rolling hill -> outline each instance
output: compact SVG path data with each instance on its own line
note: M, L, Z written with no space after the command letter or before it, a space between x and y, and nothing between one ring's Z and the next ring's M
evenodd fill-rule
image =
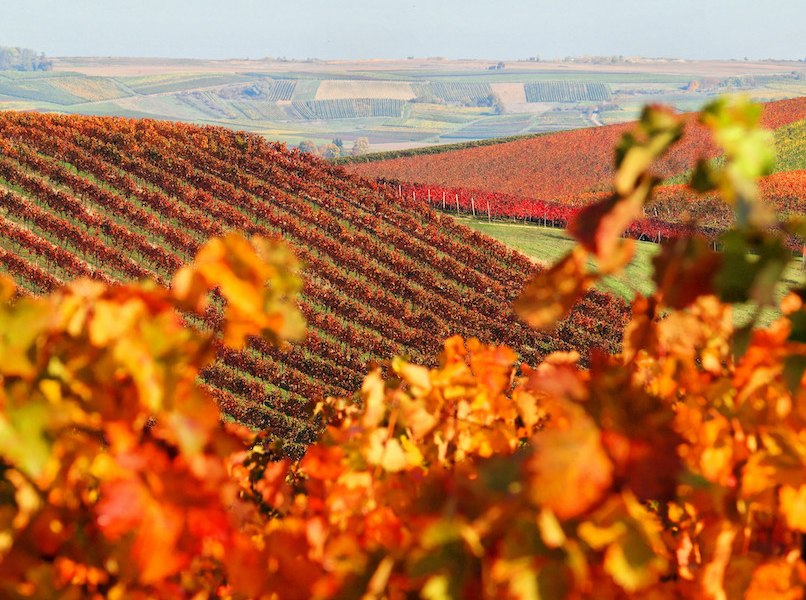
M630 123L595 128L580 129L491 145L453 150L441 153L405 156L383 160L383 155L364 157L366 161L347 164L345 168L354 173L374 178L506 194L518 197L549 201L573 201L581 194L607 191L613 176L613 149L623 134L634 126ZM714 157L716 152L705 129L695 121L696 114L689 114L684 138L658 165L658 175L667 178L684 173L700 157ZM765 127L783 131L793 140L788 156L802 156L803 121L806 117L806 97L765 103L762 122Z
M624 302L593 291L570 316L553 332L537 333L514 319L509 303L536 266L522 255L435 212L399 200L384 187L254 135L224 129L147 120L5 112L0 117L0 269L12 275L28 294L44 293L63 282L82 276L117 282L149 277L163 284L210 237L230 230L281 237L291 244L307 266L301 307L310 324L306 342L281 350L254 339L242 353L222 351L216 364L204 372L203 381L227 415L257 428L271 428L297 455L310 440L309 403L324 395L344 395L356 389L369 363L402 354L427 364L447 335L459 334L512 345L529 363L551 351L576 348L586 355L591 348L617 349L616 335L626 319Z

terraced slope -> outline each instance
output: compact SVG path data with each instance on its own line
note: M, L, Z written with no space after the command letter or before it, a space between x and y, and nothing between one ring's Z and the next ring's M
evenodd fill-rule
M307 341L283 351L254 340L243 353L222 352L219 361L204 373L204 381L226 414L258 428L270 427L289 444L289 452L299 452L312 436L308 424L308 401L326 394L347 394L357 388L369 362L404 353L421 362L435 355L443 338L455 333L510 344L529 362L552 350L576 348L585 354L593 346L613 350L626 313L623 302L593 292L556 331L542 335L515 321L509 303L535 266L523 256L430 210L414 210L377 185L345 174L341 169L250 135L223 129L152 121L3 112L0 116L0 268L15 277L29 294L42 293L67 280L83 276L118 281L150 277L163 284L210 237L232 229L249 234L268 234L285 238L307 264L306 283L300 305L310 323Z
M481 190L540 200L554 200L588 192L598 192L608 189L613 176L613 149L623 133L634 126L629 123L617 125L564 132L481 147L456 150L437 154L419 155L345 165L348 171L368 177L390 179L412 183ZM690 168L698 157L712 157L717 154L705 130L695 122L694 115L690 115L684 139L659 164L658 175L667 177L681 173ZM766 127L777 130L806 118L806 97L764 104L763 122ZM803 128L793 127L792 131L803 134Z

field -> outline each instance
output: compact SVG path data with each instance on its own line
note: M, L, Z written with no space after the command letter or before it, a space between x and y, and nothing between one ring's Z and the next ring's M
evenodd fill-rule
M548 81L542 82L528 83L524 85L527 102L556 103L595 102L602 102L610 100L612 96L611 88L606 83L596 82L591 83L582 81Z
M292 102L290 112L300 119L311 120L331 120L382 117L401 117L405 108L405 102L395 99L384 99L361 98L357 99L316 100L301 102Z
M385 188L345 175L340 169L248 134L163 122L14 113L0 115L0 270L12 275L28 294L41 294L68 280L83 276L109 282L151 278L163 285L206 239L232 229L284 237L308 266L301 307L310 324L306 341L283 351L254 340L243 353L223 352L215 366L205 371L203 380L226 414L260 429L270 426L298 454L310 440L308 401L328 394L345 395L356 389L369 363L402 354L429 365L442 340L453 333L509 344L531 362L553 350L577 348L585 355L592 346L614 351L619 343L614 333L623 323L627 312L623 301L600 293L591 293L569 319L550 333L537 333L516 320L508 306L535 264L500 244L415 203L401 202ZM218 317L213 309L199 326Z
M515 61L498 68L497 61L422 59L390 61L289 61L283 60L215 61L141 59L55 58L55 71L26 74L0 72L0 109L29 110L158 118L243 129L295 146L305 139L321 145L339 137L348 144L359 137L368 137L371 151L449 144L459 140L479 140L519 134L540 133L617 123L634 119L646 102L667 102L682 110L695 110L718 93L740 91L761 99L782 99L806 94L806 64L799 62L665 61L640 59L611 64ZM365 104L369 100L394 108L379 110L350 108L352 101ZM489 106L492 94L497 98L498 106Z
M534 224L524 224L498 219L491 222L466 216L458 216L457 221L496 240L542 264L551 264L573 248L575 240L562 229L545 227ZM631 302L637 292L647 296L655 289L651 278L653 273L652 258L657 255L659 247L656 243L645 241L637 241L635 257L628 267L620 275L607 277L598 285L601 291L621 297L626 301ZM787 268L783 281L776 291L776 300L780 302L787 289L795 288L804 284L804 273L800 259L794 259ZM754 310L753 306L736 304L734 308L734 320L738 327L749 321ZM780 316L780 310L765 307L758 321L760 325L765 325Z
M351 99L356 98L367 98L409 100L415 97L410 84L401 82L385 81L376 81L326 80L321 82L317 90L315 100Z

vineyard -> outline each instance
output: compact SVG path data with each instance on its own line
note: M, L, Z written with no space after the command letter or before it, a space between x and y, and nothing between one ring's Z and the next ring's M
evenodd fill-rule
M609 100L612 96L610 88L606 83L577 81L544 81L540 82L531 82L524 85L527 102L571 103L576 102L601 102Z
M271 428L286 444L286 452L299 454L311 438L309 402L325 395L344 395L356 389L368 364L401 353L428 364L445 338L454 333L509 344L531 362L552 351L575 348L586 356L591 348L617 350L616 332L626 319L626 307L618 300L592 291L571 316L549 332L536 332L516 320L509 309L513 296L535 268L530 261L499 244L413 203L400 201L391 190L345 174L341 169L253 136L224 129L151 121L13 113L0 116L0 269L16 278L25 293L39 295L77 276L105 282L150 278L165 286L208 238L233 230L284 238L307 266L300 307L310 325L306 341L280 349L255 339L241 352L222 350L217 363L203 372L203 381L225 413L256 428ZM199 328L213 325L220 317L221 300L215 299Z
M413 90L418 97L427 98L437 98L445 102L472 105L481 100L488 97L493 93L490 84L486 83L466 83L437 81L433 82L413 85Z
M347 165L348 171L365 176L421 184L492 191L522 197L544 200L567 198L576 194L608 190L613 176L613 150L621 135L630 129L631 125L623 124L589 129L575 130L480 147L463 149L437 154L415 155L392 159ZM689 115L684 140L657 164L656 173L663 178L687 171L698 157L713 157L717 153L708 135L696 122L695 116ZM772 102L764 105L762 123L766 128L777 129L806 119L806 98Z
M322 100L294 101L291 106L291 112L296 118L308 120L321 120L348 119L376 117L401 117L406 104L403 100L393 99L359 98L361 99L344 99Z
M291 100L296 88L297 82L292 80L279 80L263 79L254 83L233 85L226 86L215 90L216 95L222 98L229 99L250 100L274 103L274 102Z
M239 96L239 98L225 98L219 93L207 91L197 91L193 92L183 92L176 95L178 101L185 104L207 116L217 119L245 119L249 120L274 119L285 119L289 117L283 108L272 102L262 100L258 97L254 98Z
M576 194L550 201L538 200L526 197L475 189L412 184L400 184L388 182L391 190L436 209L484 218L515 219L550 227L565 228L584 207L607 197L607 192ZM643 217L632 222L625 232L627 236L638 240L657 242L675 237L692 230L689 220L696 219L698 234L714 240L731 224L732 214L727 206L714 194L696 196L683 184L657 187L652 201L644 208ZM760 180L760 197L784 220L793 216L806 214L806 170L775 173ZM801 241L792 239L790 245L793 251L801 251Z
M776 146L778 157L776 168L779 171L789 171L806 169L806 119L794 123L783 126L776 130Z

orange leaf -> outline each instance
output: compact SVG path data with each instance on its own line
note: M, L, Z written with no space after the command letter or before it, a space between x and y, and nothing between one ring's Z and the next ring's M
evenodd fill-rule
M550 509L559 519L569 519L584 513L598 502L611 484L613 467L601 444L600 432L590 417L586 415L580 406L565 402L564 411L568 420L564 429L547 429L536 434L533 439L534 453L528 464L530 494L533 500L541 506Z
M521 292L514 304L514 311L529 325L536 328L548 327L567 314L573 306L594 283L594 279L587 274L587 252L580 247L577 247L549 269L537 273Z

